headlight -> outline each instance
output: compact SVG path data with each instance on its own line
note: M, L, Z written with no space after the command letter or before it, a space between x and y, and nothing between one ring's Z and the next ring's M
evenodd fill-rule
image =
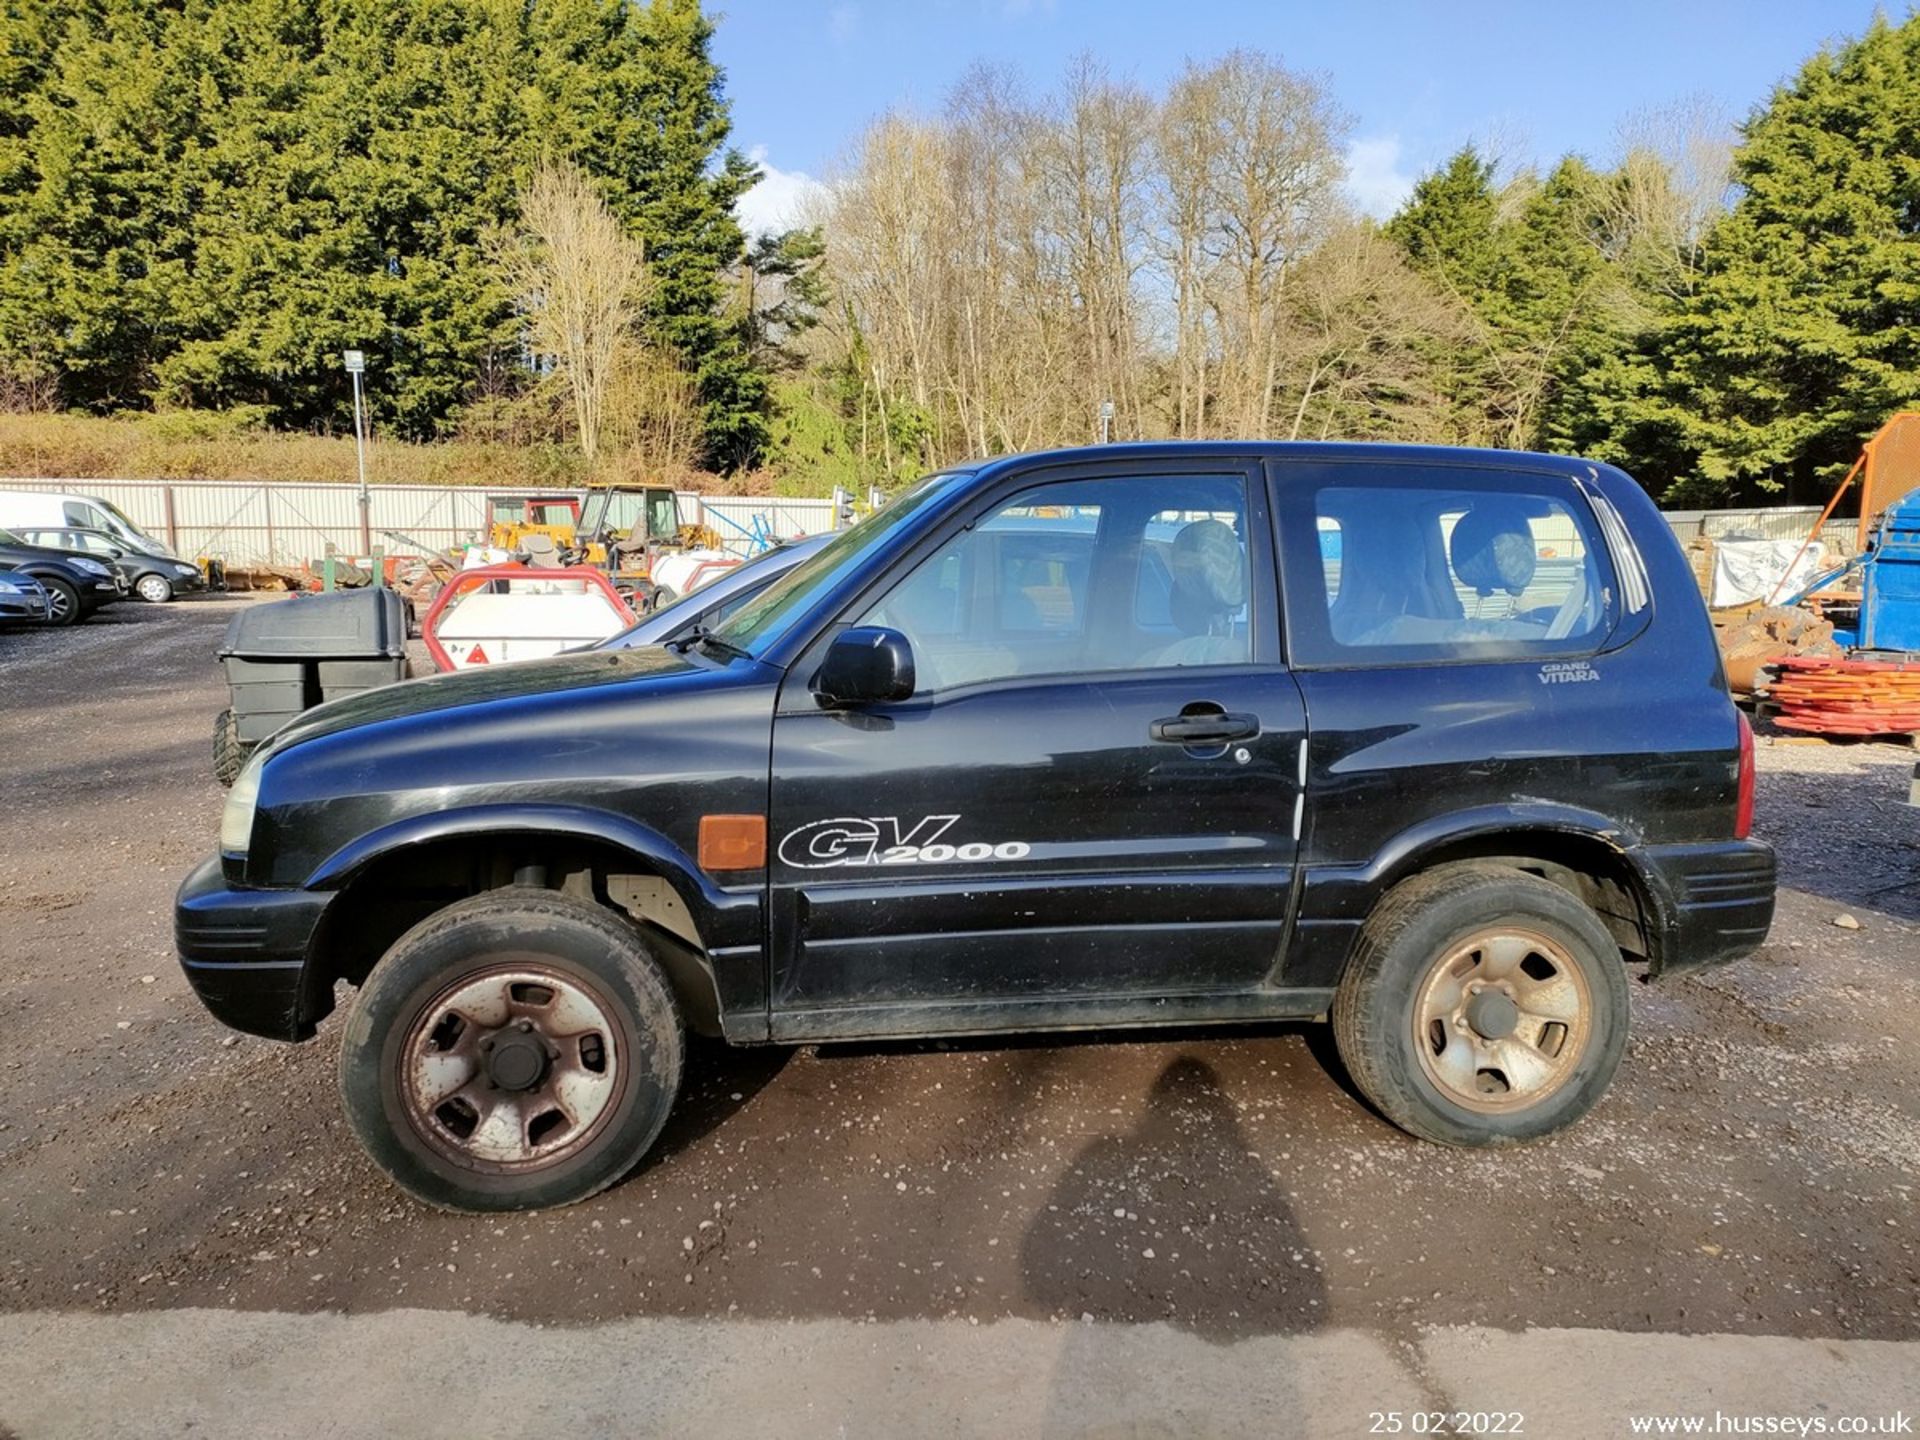
M197 566L184 563L176 563L175 567L178 574L187 577L199 576L200 572Z
M18 595L26 593L22 587L4 578L0 578L0 594Z
M220 848L223 854L243 856L248 852L255 816L261 775L265 761L264 755L256 754L245 766L229 792L220 827Z
M86 558L74 558L69 561L73 568L89 573L107 577L110 573L107 566L99 562Z

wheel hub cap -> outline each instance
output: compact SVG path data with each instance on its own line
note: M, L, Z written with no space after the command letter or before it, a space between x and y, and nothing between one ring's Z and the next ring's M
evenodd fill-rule
M1519 1021L1520 1011L1511 998L1497 991L1484 991L1472 997L1466 1007L1466 1017L1474 1032L1485 1040L1500 1040L1513 1033Z
M408 1123L431 1147L467 1166L480 1170L516 1171L552 1165L585 1145L613 1118L622 1086L622 1056L612 1006L582 982L523 956L456 979L417 1012L399 1057L398 1098Z
M1593 1007L1586 978L1565 946L1541 932L1505 922L1482 930L1454 945L1431 965L1420 983L1412 1013L1413 1041L1422 1072L1448 1101L1482 1114L1526 1110L1556 1092L1576 1070L1591 1035Z
M545 1075L549 1057L540 1045L526 1036L510 1032L506 1038L481 1043L486 1055L485 1068L489 1079L500 1089L512 1091L526 1091L535 1087Z

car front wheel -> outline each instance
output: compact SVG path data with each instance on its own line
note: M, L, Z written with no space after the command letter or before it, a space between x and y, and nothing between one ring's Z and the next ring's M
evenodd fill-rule
M427 918L400 938L377 965L356 999L340 1054L340 1083L348 1120L369 1156L401 1187L428 1203L459 1211L507 1211L559 1206L585 1199L615 1182L638 1162L656 1140L679 1089L685 1045L681 1016L663 972L634 926L598 905L545 890L512 887L461 901Z
M62 627L74 625L85 616L78 593L73 586L62 580L50 576L41 578L41 583L47 592L48 605L47 624Z
M1331 1019L1340 1054L1359 1089L1388 1119L1417 1136L1444 1144L1473 1147L1525 1142L1562 1129L1588 1112L1608 1086L1624 1052L1628 1028L1628 990L1619 948L1593 911L1568 891L1534 875L1504 867L1450 866L1403 882L1384 899L1367 923L1335 1000Z
M140 577L135 586L136 592L142 600L152 603L166 603L174 598L174 590L170 581L165 577L156 573L150 573Z

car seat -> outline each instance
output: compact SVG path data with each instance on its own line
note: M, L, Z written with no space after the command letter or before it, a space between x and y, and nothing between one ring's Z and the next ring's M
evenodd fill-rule
M1454 525L1449 548L1454 573L1462 583L1474 590L1484 603L1498 592L1518 598L1532 582L1537 568L1537 545L1525 512L1520 507L1495 501L1481 501L1468 510Z
M1185 636L1151 653L1143 663L1152 668L1210 664L1246 663L1250 655L1248 632L1233 623L1247 599L1247 564L1244 544L1231 526L1221 520L1208 518L1187 523L1175 536L1167 562L1172 581L1168 607L1173 621Z

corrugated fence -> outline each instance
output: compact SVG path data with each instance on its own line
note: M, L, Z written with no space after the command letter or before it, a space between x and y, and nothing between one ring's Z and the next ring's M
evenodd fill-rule
M1799 541L1805 539L1820 513L1820 506L1784 506L1775 508L1722 511L1689 510L1664 512L1668 522L1683 545L1703 536L1712 539L1762 539ZM1830 554L1847 555L1858 549L1858 518L1835 518L1823 525L1819 536Z
M214 481L47 480L0 477L0 488L94 496L112 503L145 531L165 540L184 556L217 556L232 564L299 564L322 557L330 542L340 554L358 554L362 543L357 486L351 484ZM489 494L531 494L547 492L408 485L370 486L370 525L374 543L389 553L447 549L485 538ZM759 538L786 538L832 528L832 504L829 500L709 497L686 491L681 497L682 520L704 521L721 534L729 549L748 554Z
M330 542L342 554L357 554L361 544L357 486L349 484L218 481L51 480L0 478L0 489L25 489L97 496L112 502L143 529L166 540L183 555L216 555L231 564L262 563L296 565L321 557ZM380 484L370 488L373 542L391 553L425 546L442 550L483 538L487 530L486 502L488 494L531 494L540 492ZM707 522L736 553L749 553L759 538L786 538L832 528L832 504L829 500L706 496L682 492L681 518ZM1818 507L1795 506L1729 511L1669 511L1666 517L1683 545L1698 537L1802 539L1818 515ZM1857 520L1828 521L1821 534L1831 553L1848 554L1855 548ZM418 545L396 539L386 531L406 536Z

